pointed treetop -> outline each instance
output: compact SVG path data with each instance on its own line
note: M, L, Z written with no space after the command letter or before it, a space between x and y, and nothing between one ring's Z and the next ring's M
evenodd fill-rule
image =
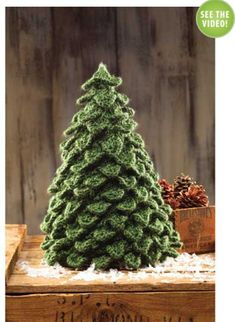
M122 79L119 77L114 76L110 74L105 64L101 63L100 63L97 70L89 80L85 82L82 86L82 89L86 91L93 87L101 85L104 85L112 87L116 87L122 84Z
M110 77L111 77L111 76L108 70L106 65L102 62L101 62L98 67L98 70L93 74L96 75L102 75L102 74L107 76Z

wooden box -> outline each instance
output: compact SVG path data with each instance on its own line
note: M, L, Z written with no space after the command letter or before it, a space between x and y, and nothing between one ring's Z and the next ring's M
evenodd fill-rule
M123 272L123 277L116 282L103 280L88 281L71 279L66 276L55 278L29 276L19 268L19 262L27 263L32 267L40 267L43 254L39 247L44 236L25 236L25 227L18 227L7 225L7 245L11 245L11 249L6 252L7 257L6 268L8 278L6 288L6 321L11 322L38 322L42 321L49 322L211 322L215 322L214 292L215 286L212 272L209 279L198 281L193 274L186 277L183 273L176 278L172 276L161 276L154 278L149 271L143 279L128 281L128 272ZM10 240L12 235L20 234L18 240L14 242ZM21 239L21 250L18 244ZM71 274L78 274L74 270ZM16 258L19 258L16 265Z
M181 252L196 253L215 252L215 206L209 206L207 207L194 208L182 209L178 209L174 210L174 223L175 229L179 232L183 245Z

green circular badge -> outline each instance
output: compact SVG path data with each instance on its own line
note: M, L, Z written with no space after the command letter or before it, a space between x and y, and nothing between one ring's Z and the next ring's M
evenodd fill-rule
M209 37L214 38L221 37L225 35L232 29L234 22L234 14L233 10L229 4L221 0L209 0L201 5L197 12L196 17L196 22L199 29L203 34Z

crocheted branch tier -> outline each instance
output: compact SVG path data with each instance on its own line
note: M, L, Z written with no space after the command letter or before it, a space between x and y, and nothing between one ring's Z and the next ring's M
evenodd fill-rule
M135 131L137 124L133 119L134 111L129 105L129 100L127 96L119 93L116 88L122 83L121 78L110 75L105 65L101 63L98 69L90 79L81 87L86 93L76 101L80 110L74 116L69 127L65 132L65 140L60 146L62 164L57 170L54 178L48 190L52 194L47 213L40 228L47 234L41 246L45 253L45 258L48 264L52 265L57 262L63 266L79 269L85 269L94 263L97 269L135 269L153 264L157 261L162 262L168 256L175 257L179 254L175 251L180 247L179 235L174 229L169 217L172 211L171 207L164 203L161 194L161 188L157 181L159 177L147 152L142 137Z

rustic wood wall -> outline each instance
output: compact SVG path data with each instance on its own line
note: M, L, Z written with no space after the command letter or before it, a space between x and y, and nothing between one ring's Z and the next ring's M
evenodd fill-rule
M18 8L6 9L7 88L7 134L7 223L28 223L30 233L38 233L41 220L45 213L48 201L46 189L60 161L58 153L58 145L62 138L61 133L68 125L76 109L74 102L80 94L80 86L96 69L100 61L106 63L111 71L124 77L121 90L131 98L131 105L136 111L136 119L139 123L139 131L144 137L147 147L161 176L171 180L182 171L191 175L206 187L210 200L214 203L214 41L202 35L198 30L195 23L196 8L51 8L47 7L33 8Z

